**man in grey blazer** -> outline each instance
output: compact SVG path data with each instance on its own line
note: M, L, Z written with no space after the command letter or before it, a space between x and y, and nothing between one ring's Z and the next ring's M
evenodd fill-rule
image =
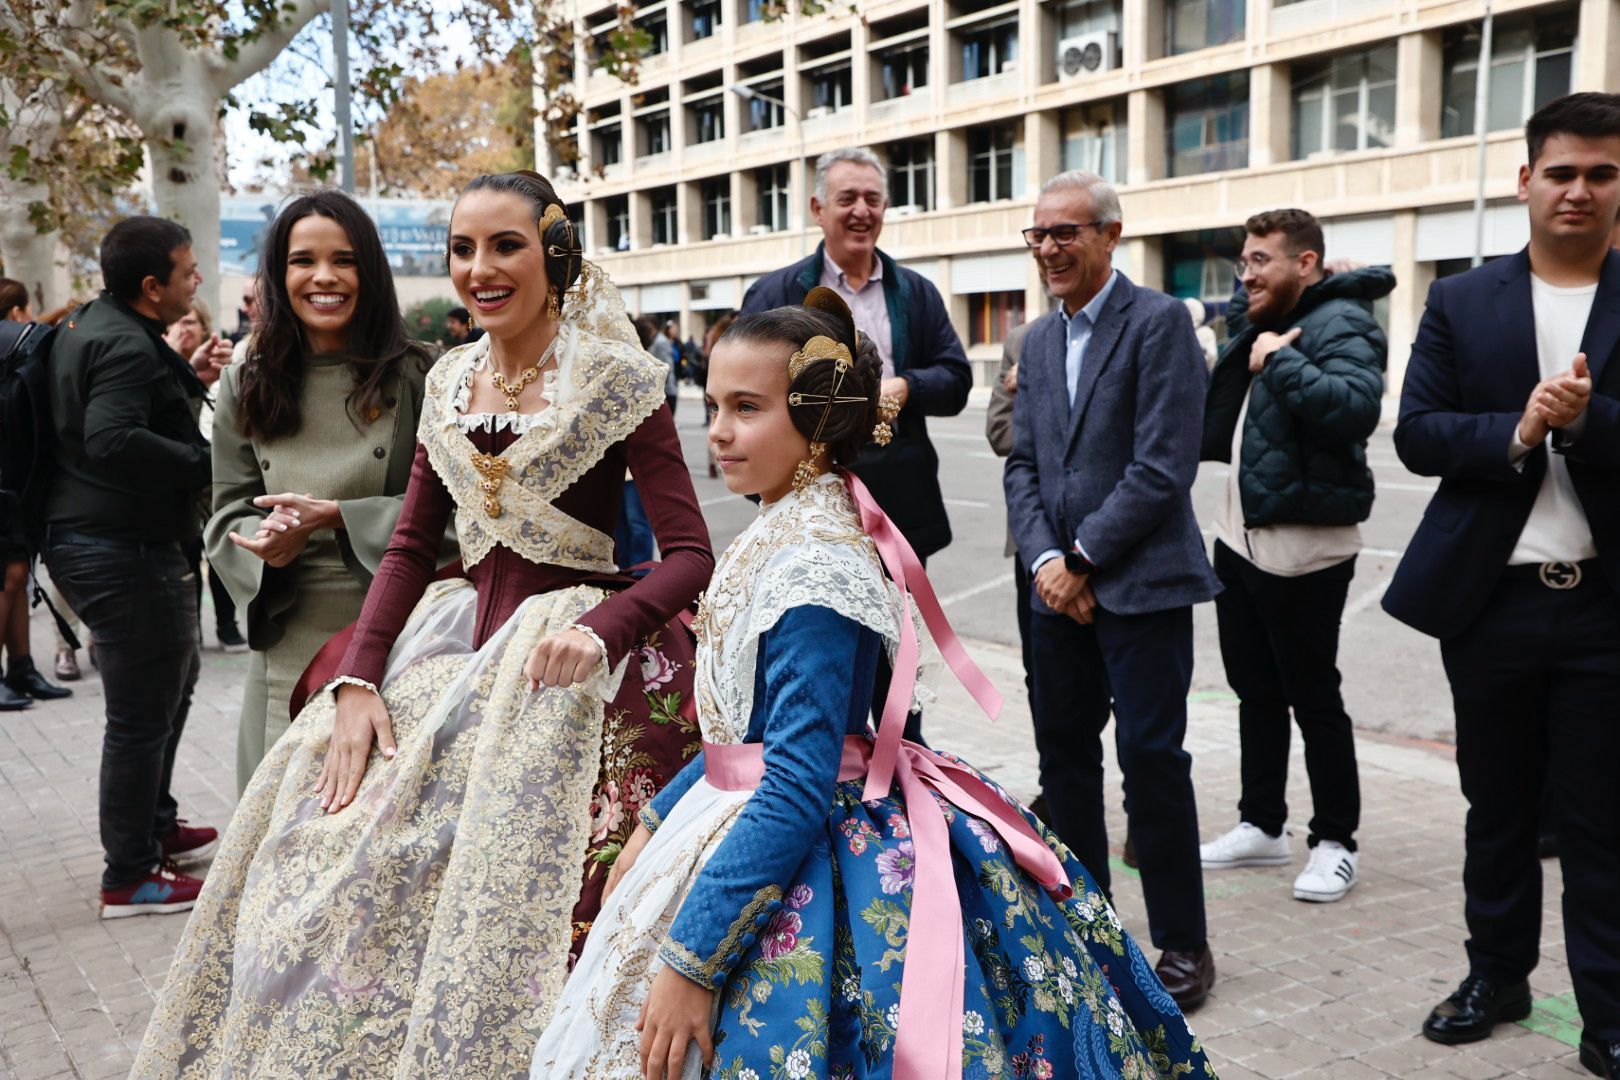
M1180 301L1134 284L1110 265L1122 228L1118 196L1101 177L1073 170L1044 184L1026 238L1060 306L1033 324L1024 340L1013 421L1014 442L1003 479L1017 549L1033 577L1031 640L1034 716L1042 786L1052 826L1106 890L1109 886L1108 845L1103 813L1102 731L1113 710L1132 838L1140 868L1153 943L1163 951L1155 971L1185 1011L1202 1004L1216 976L1206 939L1198 834L1190 755L1182 748L1193 659L1191 605L1211 599L1218 590L1191 505L1190 489L1196 475L1207 371L1193 328Z

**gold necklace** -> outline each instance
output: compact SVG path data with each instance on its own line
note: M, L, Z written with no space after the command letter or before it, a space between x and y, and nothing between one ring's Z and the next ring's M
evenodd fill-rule
M507 408L512 412L517 412L519 408L519 398L523 390L540 376L541 371L552 358L559 344L560 334L554 337L535 364L522 370L515 383L509 382L500 371L495 370L493 358L490 359L492 385L497 391L505 396Z

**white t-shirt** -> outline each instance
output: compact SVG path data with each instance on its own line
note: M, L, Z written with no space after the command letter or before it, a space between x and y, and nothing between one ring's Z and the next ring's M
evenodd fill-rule
M1243 430L1253 389L1251 384L1250 396L1246 398L1237 420L1229 474L1221 509L1214 524L1215 536L1235 553L1263 572L1283 577L1298 577L1336 565L1358 554L1362 545L1358 525L1279 524L1249 529L1245 527L1239 483Z
M1582 560L1597 557L1590 527L1572 482L1564 456L1549 452L1548 467L1534 504L1509 560L1510 565ZM1569 370L1578 352L1596 294L1597 284L1568 288L1554 287L1532 273L1531 287L1539 370L1544 381ZM1529 452L1519 438L1516 426L1509 455L1516 461Z

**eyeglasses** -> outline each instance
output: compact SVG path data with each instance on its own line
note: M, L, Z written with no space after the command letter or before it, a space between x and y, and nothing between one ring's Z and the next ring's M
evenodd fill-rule
M1244 277L1251 268L1257 272L1263 271L1272 261L1276 261L1270 256L1262 252L1258 252L1252 256L1246 257L1240 257L1234 261L1233 267L1239 279ZM1285 259L1298 257L1296 256L1284 256Z
M1049 236L1059 248L1066 247L1075 241L1083 228L1091 227L1099 229L1108 223L1100 221L1092 221L1083 223L1060 223L1049 228L1033 227L1022 230L1022 234L1028 247L1035 250L1040 247Z

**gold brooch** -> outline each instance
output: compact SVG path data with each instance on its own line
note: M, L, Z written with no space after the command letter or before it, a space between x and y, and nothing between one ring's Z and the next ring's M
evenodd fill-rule
M790 379L796 379L807 367L816 362L824 360L835 360L840 373L846 371L853 362L852 354L847 346L824 335L816 335L808 340L803 348L793 354L789 361L788 368Z
M901 408L898 398L892 395L882 395L879 400L878 413L880 422L874 427L872 437L874 442L880 447L889 445L893 436L892 423L898 414Z
M484 494L483 509L490 518L498 518L502 512L502 505L496 497L510 465L510 461L496 455L476 452L472 456L472 463L482 478L479 483L479 488Z

